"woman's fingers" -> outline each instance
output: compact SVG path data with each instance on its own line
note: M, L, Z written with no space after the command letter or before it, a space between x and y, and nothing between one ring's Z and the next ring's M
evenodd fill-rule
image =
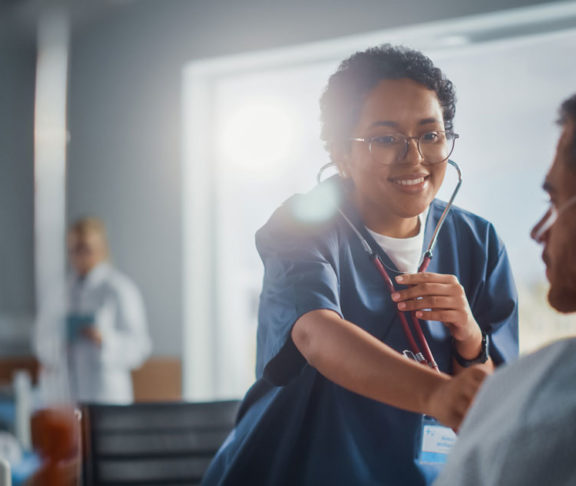
M406 289L398 290L392 294L392 299L397 302L407 300L413 299L428 295L443 295L447 296L456 295L458 291L454 286L445 284L435 283L425 283L410 287Z
M462 286L458 280L454 275L450 275L427 273L421 273L417 274L407 274L396 277L396 281L410 287L397 291L392 294L392 299L397 302L421 297L429 295L465 297L465 292Z
M429 310L427 311L417 311L415 314L418 319L430 321L436 321L446 323L458 323L468 316L463 311L449 310Z
M399 283L403 285L416 285L426 283L430 283L457 284L459 283L458 279L453 275L449 274L442 274L426 272L410 274L403 274L396 277L395 280Z
M457 302L455 298L451 296L436 296L428 296L418 299L403 301L398 303L398 308L403 311L410 311L426 309L452 309L462 304Z
M415 311L417 318L427 320L448 323L452 335L456 338L465 338L471 334L470 330L475 323L467 299L465 291L455 275L430 273L418 273L416 274L406 274L396 277L397 281L410 287L393 293L391 297L397 304L399 310L407 312Z

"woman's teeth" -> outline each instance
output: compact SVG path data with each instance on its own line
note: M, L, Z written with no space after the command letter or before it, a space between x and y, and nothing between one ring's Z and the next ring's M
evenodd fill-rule
M413 179L401 179L393 181L396 184L407 186L414 185L416 185L424 182L425 178L423 177L419 177L421 178Z

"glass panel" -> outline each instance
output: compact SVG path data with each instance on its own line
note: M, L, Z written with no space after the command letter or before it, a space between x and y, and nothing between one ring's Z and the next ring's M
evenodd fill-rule
M207 90L212 98L203 120L205 145L201 142L205 170L196 173L208 184L209 204L203 212L208 220L206 246L211 253L209 276L200 274L193 277L199 284L205 276L213 284L209 338L212 347L209 372L216 396L240 396L253 380L258 295L261 287L262 267L254 245L254 234L285 199L296 192L306 192L314 186L317 170L329 160L319 139L320 130L318 100L329 76L343 56L336 43L331 55L314 57L303 53L300 63L292 52L283 64L281 54L276 57L264 52L260 63L257 54L250 55L245 65L240 59L228 69L215 70ZM464 183L455 203L492 221L508 248L521 299L521 351L525 352L573 331L574 317L563 317L552 311L545 300L547 286L540 257L541 250L529 237L530 228L544 211L544 197L539 196L539 188L552 158L559 131L554 123L559 102L573 92L576 64L565 62L576 55L576 30L528 36L474 44L463 33L452 46L426 51L455 83L458 99L455 129L461 136L452 155L462 168ZM456 183L456 175L449 170L439 198L446 199ZM427 45L421 38L417 45Z

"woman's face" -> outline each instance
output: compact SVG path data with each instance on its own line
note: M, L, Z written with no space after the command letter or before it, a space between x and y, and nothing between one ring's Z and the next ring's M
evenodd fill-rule
M383 165L374 160L367 143L352 141L349 151L340 158L340 168L354 183L354 200L367 225L375 231L397 237L406 237L415 231L416 217L428 207L441 186L446 169L446 163L432 165L424 164L417 148L416 140L411 140L405 158L391 165ZM444 124L442 110L435 92L410 79L382 80L367 96L352 135L353 138L370 138L395 133L410 137L422 135L427 132L444 130Z

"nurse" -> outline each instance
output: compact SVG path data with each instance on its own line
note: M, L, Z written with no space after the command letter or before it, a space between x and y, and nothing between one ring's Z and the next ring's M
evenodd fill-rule
M286 201L257 233L256 241L265 269L259 312L256 382L248 392L240 410L237 426L223 445L204 478L205 485L428 485L434 480L445 452L442 440L423 441L423 433L450 438L450 427L456 430L488 370L517 356L517 298L506 252L491 223L460 208L452 208L439 235L434 257L426 274L416 274L418 265L446 204L434 199L443 181L450 153L457 137L452 129L456 101L452 84L421 52L388 45L353 54L331 77L321 99L322 137L339 174L325 181L308 194L295 196ZM441 373L401 356L409 346L396 311L416 311ZM381 258L390 275L396 276L397 290L391 296L352 226ZM321 221L305 218L328 194L335 203L330 216Z

